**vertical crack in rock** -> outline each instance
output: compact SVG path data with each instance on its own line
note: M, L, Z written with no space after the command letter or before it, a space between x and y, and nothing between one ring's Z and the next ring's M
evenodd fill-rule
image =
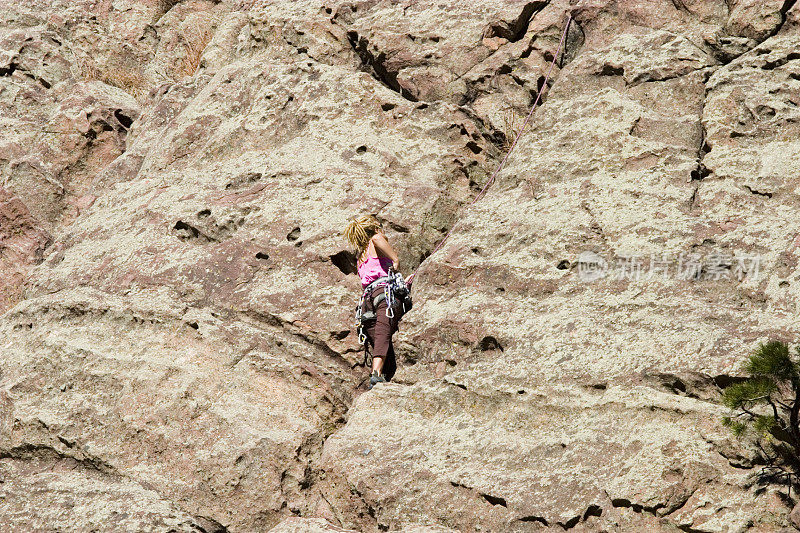
M475 124L479 129L484 137L491 143L499 148L502 143L502 138L498 138L498 132L489 126L467 105L459 106ZM457 209L447 227L441 230L443 240L462 217L472 203L471 200ZM487 180L492 176L505 155L504 151L500 150L496 157L487 157ZM430 248L431 252L423 253L419 262L420 266L432 252L442 242L439 240ZM537 81L538 91L545 91L544 77L540 77ZM546 104L547 98L547 94L543 94L536 109L540 109ZM552 88L558 80L558 74L554 74L549 81L548 88ZM484 186L480 185L473 192L472 198L476 197ZM532 127L529 127L524 133L531 134ZM431 212L436 212L435 207Z
M781 20L779 24L768 34L766 38L762 40L759 44L776 35L782 29L786 22L788 12L794 7L798 0L785 0L779 12L780 12Z
M385 64L386 57L384 52L375 52L370 50L369 41L364 37L359 35L357 31L351 30L347 32L347 38L352 48L361 60L363 70L371 74L375 79L388 88L396 92L409 101L416 102L418 98L400 85L397 79L397 72L389 71Z
M320 496L334 515L340 527L344 527L347 521L343 514L341 512L330 500L323 490L320 488L318 492Z
M381 531L385 531L389 529L386 525L381 523L377 517L377 511L375 508L355 485L348 483L351 494L357 497L369 516L374 522L376 528Z
M558 65L560 69L575 59L585 42L585 34L581 26L578 21L573 18L570 20L566 40L564 44L564 48L560 59Z
M688 203L688 209L690 213L695 206L697 199L698 191L703 180L712 173L704 164L704 158L711 150L707 140L707 134L704 122L705 107L708 95L708 88L706 87L701 106L699 117L700 137L697 153L697 165L695 169L691 171L689 181L694 184L694 189Z

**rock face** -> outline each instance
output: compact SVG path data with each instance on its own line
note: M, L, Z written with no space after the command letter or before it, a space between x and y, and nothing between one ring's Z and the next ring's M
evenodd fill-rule
M58 1L3 2L0 64L0 529L12 531L535 531L772 531L791 525L784 488L753 486L755 453L721 426L720 387L737 378L740 360L766 338L796 340L800 225L795 177L800 169L800 10L793 1L727 0L437 1ZM363 359L350 324L360 285L341 231L350 216L376 213L399 252L404 273L419 267L414 305L397 336L400 369L394 381L365 393ZM496 181L478 203L468 206L501 161L540 90L545 98ZM543 83L569 14L573 18L547 88ZM452 227L452 233L439 252L430 253Z

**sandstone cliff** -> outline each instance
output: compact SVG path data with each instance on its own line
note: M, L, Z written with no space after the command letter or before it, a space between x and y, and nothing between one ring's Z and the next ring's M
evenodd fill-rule
M775 531L790 524L785 489L752 485L755 454L721 426L720 388L736 379L740 361L761 339L798 339L800 204L795 184L800 166L800 11L793 0L406 0L402 1L10 0L0 4L0 523L2 531L562 531ZM360 286L340 231L351 215L377 213L409 272L418 266L414 306L397 335L400 368L395 381L367 392L351 316ZM660 259L665 268L656 275L632 276L633 269L590 280L581 275L587 250L614 264L620 258ZM496 168L539 90L545 99L495 184L473 207L466 208ZM574 17L548 88L542 85L569 13ZM435 255L431 251L451 227L453 235Z

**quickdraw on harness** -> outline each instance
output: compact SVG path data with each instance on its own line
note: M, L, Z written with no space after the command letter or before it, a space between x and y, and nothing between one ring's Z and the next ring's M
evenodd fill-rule
M381 301L385 300L387 305L386 316L391 319L395 317L395 309L402 310L403 315L411 309L413 304L410 293L410 289L400 273L390 270L387 276L381 277L374 281L364 289L356 309L355 319L357 328L359 344L365 345L366 339L365 329L372 320L376 320L377 316L375 310ZM363 307L366 299L371 296L373 290L382 284L384 291L372 300L372 311L364 311Z

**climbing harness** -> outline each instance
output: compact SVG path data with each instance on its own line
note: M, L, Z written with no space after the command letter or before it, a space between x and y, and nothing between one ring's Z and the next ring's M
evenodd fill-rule
M571 13L567 13L567 19L562 32L559 44L555 53L544 80L533 104L525 120L516 135L513 142L508 151L498 166L484 186L478 194L467 207L468 210L482 197L504 166L511 153L512 153L530 120L538 104L550 78L553 69L557 61L563 46L566 40L572 17ZM452 232L455 226L453 225L434 249L428 256L432 256L441 248ZM415 276L421 265L407 278L410 280Z
M355 318L359 344L365 345L366 335L365 331L372 321L378 319L375 311L381 301L385 300L387 305L386 316L391 319L395 317L395 310L402 311L401 315L411 310L413 304L409 287L406 283L401 273L390 269L387 276L380 277L364 288L356 309ZM373 299L371 310L364 311L364 303L371 295L374 289L383 285L384 291Z
M362 294L356 308L355 317L355 323L358 334L358 340L359 344L364 345L366 341L366 335L365 330L369 323L377 318L375 311L364 311L364 302L374 289L381 284L385 284L389 277L380 277L363 289ZM377 307L378 297L373 302L373 309ZM382 293L379 297L384 295Z
M374 325L377 320L377 310L380 303L386 301L386 315L390 321L399 320L402 315L411 310L413 304L410 292L410 287L405 281L400 273L390 269L387 276L380 277L364 288L355 313L355 321L359 344L364 345L364 354L363 365L367 366L370 350L366 332L368 328ZM373 298L372 294L374 290L382 285L383 290ZM367 310L364 309L367 302L371 303Z

